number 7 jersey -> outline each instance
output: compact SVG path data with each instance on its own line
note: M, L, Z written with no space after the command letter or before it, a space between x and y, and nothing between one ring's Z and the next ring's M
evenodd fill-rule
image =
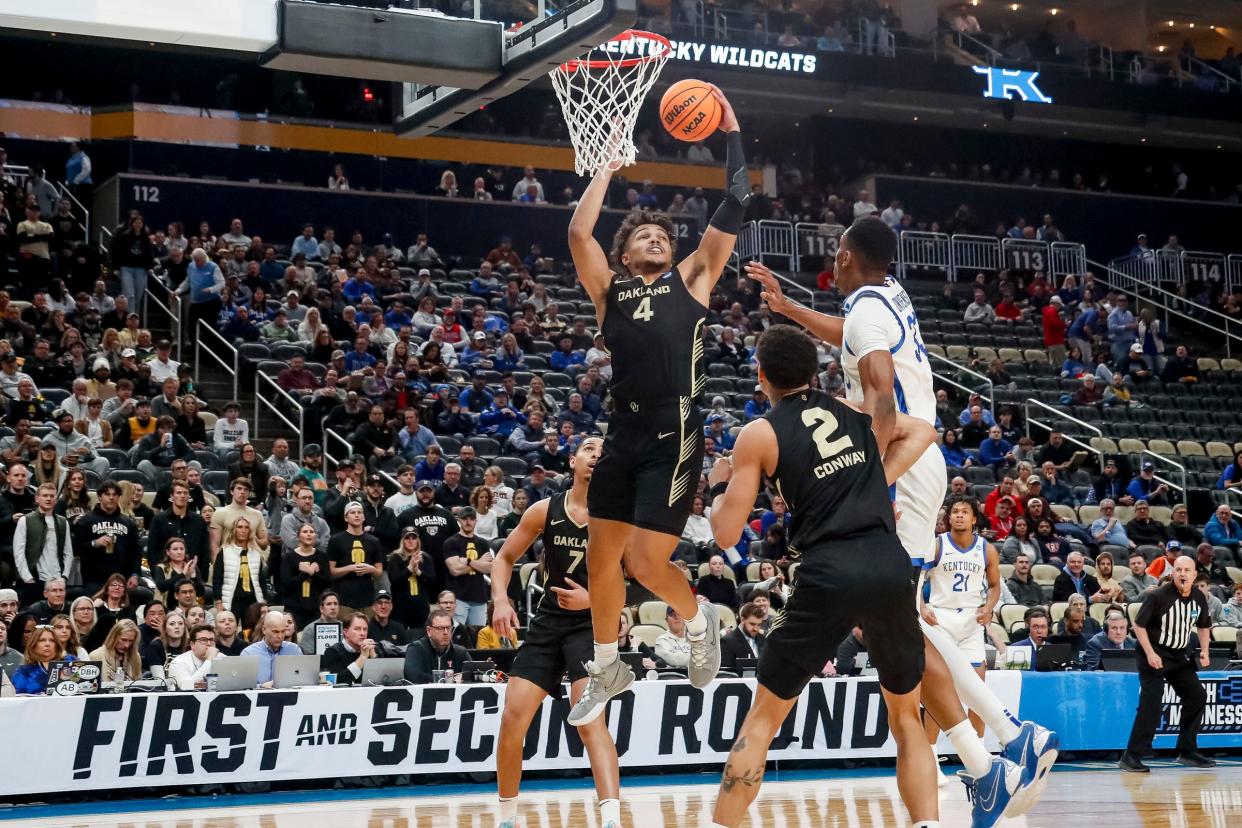
M590 617L590 610L572 611L563 609L559 605L556 593L551 591L551 587L569 588L566 576L584 588L588 588L588 576L585 558L588 534L587 524L576 524L566 509L567 491L555 494L549 500L542 536L543 594L538 606L538 614L571 617Z
M910 297L894 278L888 277L882 285L866 285L857 289L846 298L842 307L845 319L843 332L842 363L847 399L860 404L864 398L859 372L859 360L877 350L888 350L892 356L894 371L894 394L898 411L925 421L934 426L936 418L933 374Z

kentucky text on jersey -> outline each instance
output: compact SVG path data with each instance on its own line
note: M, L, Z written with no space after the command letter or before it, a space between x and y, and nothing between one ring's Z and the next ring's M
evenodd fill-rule
M823 479L844 468L865 462L866 456L863 451L855 451L848 454L840 455L814 468L814 474L816 478Z

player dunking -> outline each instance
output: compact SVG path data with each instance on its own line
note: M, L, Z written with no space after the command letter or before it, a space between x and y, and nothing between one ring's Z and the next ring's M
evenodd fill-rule
M950 637L982 679L986 672L984 632L1001 594L999 556L994 546L977 534L980 513L977 501L970 496L953 494L946 501L950 531L936 538L934 555L924 565L924 576L929 586L928 601L922 602L922 588L918 590L922 618L928 624L938 627ZM929 740L934 746L939 730L935 722L929 718L925 723ZM979 735L984 735L983 721L972 711L970 717Z
M841 348L847 396L871 416L881 451L885 450L897 413L907 413L934 426L936 415L932 373L911 300L899 283L886 274L896 250L896 234L875 216L859 219L841 236L834 268L837 286L846 295L843 318L821 314L785 297L772 271L757 262L746 265L747 274L763 285L762 295L772 312L789 318L823 340ZM986 686L948 635L923 622L924 634L945 660L961 701L982 718L1004 747L1004 755L1023 767L1024 788L1015 796L1007 816L1025 813L1041 796L1060 743L1055 733L1030 722L1018 721ZM918 566L934 544L936 515L943 500L947 474L945 463L937 447L931 446L911 469L896 482L895 503L902 516L896 530L914 565Z
M934 649L926 649L915 609L907 556L896 534L887 485L908 469L936 439L933 427L914 418L898 414L889 431L888 449L882 461L870 417L808 385L818 368L817 349L806 334L788 325L775 325L762 334L756 347L760 383L775 406L766 416L745 426L736 441L732 461L720 460L712 470L712 530L718 541L738 536L750 515L763 475L771 478L793 514L788 555L800 564L781 619L774 623L760 656L756 695L727 760L713 817L715 826L734 828L741 822L761 783L768 747L811 677L816 675L854 625L862 625L888 710L890 730L896 741L898 787L916 828L938 826L938 798L931 752L927 750L919 712L920 684L926 672L924 705L961 745L971 783L986 791L986 801L976 800L974 826L993 825L1021 783L1021 770L1009 760L989 757L952 692L945 665Z
M587 684L584 664L592 657L592 636L587 566L583 565L587 546L587 491L603 445L599 437L585 438L570 461L573 484L570 489L543 500L528 509L499 552L492 569L493 629L505 638L519 621L507 593L514 563L540 537L543 538L544 592L510 672L497 746L497 775L501 828L518 828L517 799L521 777L524 741L531 722L546 696L560 694L562 678L568 671L571 702L577 702ZM588 755L600 803L600 822L604 828L620 828L619 777L617 752L603 718L578 728Z
M587 664L588 686L567 718L572 725L586 724L602 713L609 698L625 691L635 678L631 669L617 658L618 618L624 602L622 559L627 552L631 575L685 618L691 649L688 677L695 687L704 687L715 677L720 663L719 620L713 605L697 603L685 576L669 562L690 512L701 469L704 447L703 424L695 402L705 386L702 332L710 296L732 252L749 196L749 184L737 118L719 88L712 91L722 110L720 126L727 143L725 195L696 251L674 265L674 242L668 218L659 212L637 211L628 215L615 235L611 259L623 275L616 275L593 233L612 173L605 168L598 172L583 195L570 224L569 241L578 277L592 301L612 359L614 412L589 495L590 528L587 558L595 645L592 661Z

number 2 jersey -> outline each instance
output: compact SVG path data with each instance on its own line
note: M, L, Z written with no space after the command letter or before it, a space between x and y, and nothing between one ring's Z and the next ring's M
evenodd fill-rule
M702 393L705 383L704 349L702 331L708 310L689 291L675 266L648 284L640 277L614 278L608 289L602 330L607 348L612 358L613 376L610 390L619 403L667 401L674 404L681 397L696 398Z
M538 605L538 614L571 618L590 618L590 609L574 611L564 609L559 606L556 593L551 591L551 587L570 588L565 580L567 576L584 588L588 588L586 556L588 534L587 524L577 525L566 509L567 492L560 492L550 498L542 534L544 578L542 584L544 593Z
M821 391L807 390L783 397L765 416L774 431L779 447L778 462L773 478L792 515L789 549L790 557L800 561L799 577L822 585L823 560L833 542L855 540L874 535L893 534L895 521L878 448L869 418Z
M845 316L843 334L842 363L847 399L860 404L864 398L858 363L874 351L887 350L892 356L894 375L893 394L898 411L936 426L935 395L931 365L919 331L918 320L909 296L896 279L888 277L881 285L863 285L848 296L841 307ZM933 547L937 514L943 501L947 480L946 465L938 446L933 444L897 482L894 497L903 516L897 525L897 533L913 565L920 566Z

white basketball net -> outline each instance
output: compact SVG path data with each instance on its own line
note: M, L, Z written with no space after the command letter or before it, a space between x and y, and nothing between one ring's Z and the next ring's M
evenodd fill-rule
M670 53L668 42L660 36L638 31L628 31L588 53L582 59L565 63L553 70L550 74L575 151L575 171L582 176L593 175L605 167L615 170L635 162L636 154L633 133L641 103L657 78Z

